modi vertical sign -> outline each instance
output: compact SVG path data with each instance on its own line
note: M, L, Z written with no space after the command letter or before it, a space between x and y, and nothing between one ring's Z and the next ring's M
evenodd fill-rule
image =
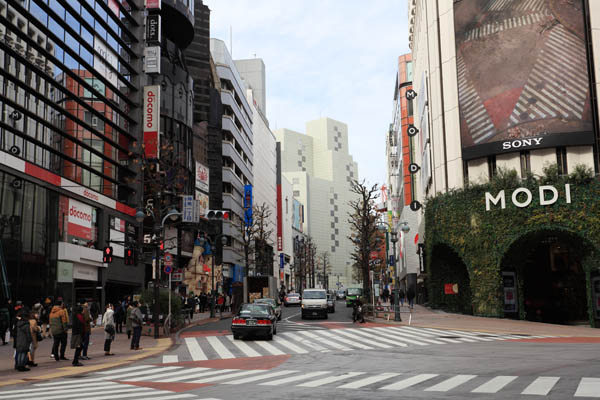
M152 86L145 86L143 96L143 125L144 151L146 158L154 159L159 158L159 143L160 121L160 85L154 85Z

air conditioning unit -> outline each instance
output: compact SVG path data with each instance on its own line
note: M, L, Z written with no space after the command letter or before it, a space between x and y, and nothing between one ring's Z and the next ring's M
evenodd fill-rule
M54 75L53 74L54 69L52 65L48 64L45 69L46 73L50 75Z
M39 56L37 56L34 61L36 65L43 69L44 68L45 60L43 57Z
M21 43L17 42L14 47L18 52L20 54L24 56L25 54L25 48Z
M31 51L27 51L26 56L27 60L33 63L34 62L35 62L36 55L35 53Z

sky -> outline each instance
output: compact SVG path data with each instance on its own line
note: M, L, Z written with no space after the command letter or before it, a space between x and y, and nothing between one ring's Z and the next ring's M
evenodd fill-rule
M359 177L371 185L384 183L386 178L385 138L393 116L393 98L398 56L408 53L407 8L406 0L378 0L373 2L353 0L203 0L211 10L211 37L223 40L235 59L262 58L266 66L266 113L272 130L286 128L305 133L305 122L322 117L329 117L348 124L350 154L358 164ZM230 27L233 36L230 42Z

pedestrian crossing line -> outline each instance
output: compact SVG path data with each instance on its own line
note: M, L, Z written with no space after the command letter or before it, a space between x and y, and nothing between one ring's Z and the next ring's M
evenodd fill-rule
M254 343L258 345L261 347L265 350L271 355L284 355L287 354L283 352L274 346L267 342L263 341L257 341Z
M471 391L471 393L487 393L489 394L496 393L502 389L507 385L519 377L515 376L498 376L495 377Z
M171 378L162 378L155 380L158 382L177 382L186 381L190 379L195 379L214 375L223 374L231 372L240 371L236 369L219 369L221 370L198 371L197 370L193 372L185 373L181 372L181 374Z
M540 11L546 8L545 7L544 0L523 0L514 5L515 0L491 0L484 8L485 11L503 11L510 8L514 7L515 10L524 11Z
M589 397L600 398L600 378L593 378L585 377L582 378L574 395L574 397Z
M171 392L167 391L161 391L154 389L145 389L147 390L140 391L133 393L118 394L118 399L134 398L136 397L142 400L161 400L185 398L196 397L188 394L184 396L180 395L176 395ZM85 397L86 400L114 400L116 396L112 395L107 396L103 393L99 396L89 397ZM159 395L163 394L166 396L158 397L151 397L149 396Z
M365 372L350 372L345 374L336 376L328 377L323 378L309 382L297 385L297 386L302 387L308 387L313 388L336 382L355 377L361 375L365 374Z
M164 354L162 363L176 363L179 361L177 355L165 355Z
M470 342L472 343L480 341L492 341L492 339L485 339L487 338L482 339L477 337L473 335L466 335L461 331L444 331L436 329L430 328L422 328L425 332L429 332L436 335L436 338L440 340L455 340L441 337L439 335L453 336L457 336L464 342Z
M394 331L388 330L384 328L366 328L366 329L374 332L379 335L391 338L397 341L402 347L407 346L406 342L407 343L420 346L426 346L430 344L443 344L445 343L429 339L422 339L410 334L398 331ZM416 338L420 339L422 341L412 340Z
M226 338L243 353L248 357L259 357L262 355L256 351L247 344L244 342L240 340L235 340L232 335L227 335Z
M484 25L468 31L464 35L464 41L469 41L474 40L504 31L538 23L547 18L548 14L544 12L544 13L529 14L511 18Z
M68 399L73 398L78 399L82 397L88 399L87 394L89 394L89 388L78 388L76 389L54 390L51 395L47 393L43 395L45 400L62 399ZM118 393L137 392L146 391L146 388L126 386L122 385L122 387L106 388L101 391L103 395L109 394L113 395ZM3 396L3 400L28 398L32 398L30 393L23 394Z
M179 371L184 369L184 367L178 366L170 366L166 367L160 366L162 367L155 367L150 369L146 369L141 371L136 371L123 374L113 375L106 376L106 379L113 380L125 380L124 378L144 376L148 375L152 375L158 373L163 374L168 371L172 371L177 370Z
M275 386L303 380L331 373L331 371L315 371L308 373L291 377L279 379L274 381L267 382L259 384L260 385Z
M234 372L227 374L220 374L216 376L207 377L190 381L188 383L208 383L220 381L249 375L259 374L264 372L264 370L245 370Z
M468 337L481 341L486 341L486 342L490 341L494 341L494 339L478 336L475 334L469 332L453 330L452 330L447 331L447 332L461 336ZM442 333L446 333L446 332L439 330L431 328L427 328L432 331L436 331Z
M309 352L308 351L280 337L274 337L273 341L277 344L285 347L296 353L301 354L306 354Z
M444 343L433 339L426 339L419 335L416 335L399 328L393 327L390 331L395 333L397 335L402 337L401 341L402 340L419 346L426 346L430 344L442 344ZM380 329L379 327L375 329Z
M207 336L206 339L213 348L217 353L221 359L228 359L235 358L235 357L221 342L217 336Z
M386 380L402 375L399 373L383 373L381 374L370 377L365 378L339 386L336 388L345 389L358 389L370 385Z
M439 375L437 374L420 374L400 381L380 388L382 390L402 390L407 388L421 383L436 377Z
M282 334L284 335L291 340L294 340L314 350L318 351L329 350L324 347L323 347L318 344L311 341L306 338L302 337L297 333L287 332L286 332Z
M552 389L556 384L559 381L560 377L539 377L529 385L526 389L521 392L521 394L528 395L539 395L546 396Z
M173 372L167 372L161 371L155 374L151 375L142 375L141 378L139 376L134 379L137 381L156 381L161 380L168 377L180 377L182 373L182 370L177 370ZM211 370L210 368L194 367L195 372L207 372ZM118 380L123 380L122 378ZM130 378L126 380L130 380Z
M185 338L185 343L193 361L198 361L207 360L207 358L205 354L201 348L196 338Z
M370 340L366 338L362 337L358 335L353 332L348 332L350 331L354 331L351 329L337 329L338 333L345 336L358 341L366 342L373 346L381 348L386 349L392 348L393 347L379 342Z
M374 340L392 345L392 347L406 347L408 346L404 343L384 337L381 335L375 334L371 331L368 331L364 329L358 329L354 331L353 332L353 333L359 335L367 337L367 339L372 340Z
M398 328L409 332L409 333L418 337L423 337L428 338L422 340L432 340L437 341L443 343L461 343L461 341L457 339L449 338L443 338L439 337L439 334L435 333L428 332L424 330L411 328L412 327L404 327Z
M328 346L338 350L345 351L350 351L351 349L340 344L332 340L318 336L312 332L308 331L301 331L300 333L310 338L320 341Z
M335 340L341 343L343 343L352 347L358 348L364 350L373 350L374 348L355 341L350 340L344 337L337 336L332 333L333 332L325 331L320 331L319 334Z
M435 385L425 389L427 391L446 392L455 388L477 377L477 375L457 375L446 380Z
M130 367L122 368L114 370L111 370L98 372L98 374L104 375L113 374L117 374L119 373L132 371L150 368L155 366L151 365L149 365L145 364L147 365L142 365Z
M223 382L224 384L233 385L237 385L255 382L261 380L263 380L290 374L300 372L296 370L285 370L273 372L258 376L254 376L235 380L231 381Z
M67 385L60 385L60 390L74 389L81 388L86 388L98 386L108 387L112 386L117 387L121 387L121 384L109 381L101 381L94 383L87 383ZM41 388L31 388L14 390L4 391L0 391L0 395L4 396L5 395L15 394L15 395L27 393L31 394L36 393L40 393L47 392L54 389L45 387Z

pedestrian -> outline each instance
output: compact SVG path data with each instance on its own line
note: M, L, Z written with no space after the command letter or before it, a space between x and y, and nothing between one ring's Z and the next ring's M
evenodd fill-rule
M93 327L97 325L98 318L100 311L100 309L98 303L94 301L93 300L89 306L89 311L91 315L92 320L91 325Z
M27 357L27 353L29 352L32 341L30 324L22 308L20 308L15 315L16 320L15 329L15 333L13 345L15 349L15 369L21 372L29 371L30 369L26 365L28 360Z
M410 286L407 291L407 297L409 308L412 310L414 306L415 290L413 286Z
M205 312L207 301L207 295L203 290L200 295L200 312L203 313Z
M72 326L71 349L74 349L75 351L74 357L72 363L73 366L84 366L79 362L82 351L83 337L85 332L85 328L86 322L83 313L83 308L81 305L77 305L74 310L73 322Z
M41 334L41 329L38 324L37 315L33 311L28 314L28 319L30 327L31 341L29 352L29 359L27 363L28 366L36 367L39 365L35 361L35 354L38 347L39 343L43 338Z
M132 312L134 307L133 307L132 303L128 303L127 307L126 316L126 331L128 339L131 339L132 332L133 330L131 316L131 312Z
M10 315L7 304L4 304L0 306L0 334L3 346L7 344L6 337L6 333L10 326Z
M49 315L51 311L52 305L51 299L48 296L44 301L41 312L39 320L41 325L41 333L43 338L50 337L49 326Z
M65 356L67 342L68 328L68 316L62 300L58 300L51 310L49 317L50 332L53 338L52 354L54 357L55 361L64 360L68 360ZM60 347L60 354L59 351L59 345Z
M195 300L193 294L192 295L191 293L187 299L186 306L188 307L190 316L190 321L191 319L192 321L195 308Z
M91 358L87 355L90 342L92 323L93 319L90 313L90 307L87 301L85 301L82 308L82 314L84 318L84 329L82 337L82 351L81 360L88 360Z
M225 310L227 311L231 311L231 296L229 295L227 295L225 299Z
M133 332L131 342L130 348L133 350L140 350L139 344L141 333L142 328L143 318L142 314L139 308L139 304L136 300L133 303L133 308L131 311L131 323Z
M405 297L405 293L403 288L400 288L399 293L399 301L401 306L405 305L404 304Z
M105 339L104 348L105 356L110 356L114 355L110 350L111 344L115 337L115 326L113 305L109 303L106 308L105 312L102 319L102 324L104 327L105 335Z
M218 309L222 315L223 312L224 304L224 298L223 294L220 294L217 300Z
M114 312L115 325L116 333L123 333L123 324L125 317L125 312L121 304L117 302L116 305Z

